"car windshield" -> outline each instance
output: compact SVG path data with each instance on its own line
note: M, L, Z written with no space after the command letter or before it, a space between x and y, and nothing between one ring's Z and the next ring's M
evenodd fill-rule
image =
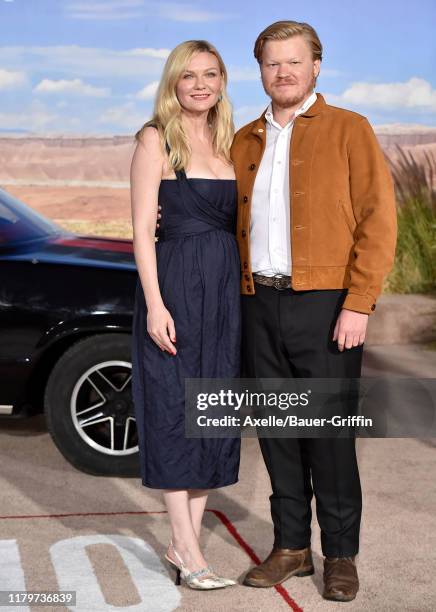
M53 235L57 235L65 232L62 228L52 221L44 217L28 206L2 189L0 189L0 247L46 238Z

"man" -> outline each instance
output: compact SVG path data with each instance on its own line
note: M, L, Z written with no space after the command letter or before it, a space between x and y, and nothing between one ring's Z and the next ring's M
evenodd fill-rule
M359 114L327 105L323 97L313 92L322 59L322 46L314 29L306 23L283 21L268 26L256 40L254 54L259 63L264 88L272 102L260 118L238 130L231 150L238 183L238 219L237 230L242 270L243 376L260 378L319 377L359 377L368 317L374 310L384 277L392 267L396 236L396 212L392 180L379 145L367 120ZM358 552L361 511L361 492L354 439L308 439L258 438L271 481L271 510L274 527L274 548L265 561L248 572L243 584L259 587L275 586L290 577L314 574L311 551L311 499L314 492L324 560L324 598L345 602L354 599L359 587L355 558Z

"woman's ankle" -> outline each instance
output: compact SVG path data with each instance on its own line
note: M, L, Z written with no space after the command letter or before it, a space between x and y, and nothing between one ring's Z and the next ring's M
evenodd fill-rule
M189 543L182 539L178 539L174 537L169 547L170 556L179 563L180 563L179 557L187 567L193 571L207 566L207 563L200 550L193 550L192 543L189 546Z

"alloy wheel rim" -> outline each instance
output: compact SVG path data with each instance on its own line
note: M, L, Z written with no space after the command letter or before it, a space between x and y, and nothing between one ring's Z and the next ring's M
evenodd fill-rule
M94 365L86 370L75 383L71 397L70 405L72 421L80 437L92 448L104 454L112 456L127 456L138 452L138 441L131 389L131 362L117 360L109 360Z

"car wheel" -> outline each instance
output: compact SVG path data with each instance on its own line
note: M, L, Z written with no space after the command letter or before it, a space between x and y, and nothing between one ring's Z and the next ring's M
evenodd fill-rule
M89 474L113 476L134 476L139 474L138 441L133 403L131 393L131 336L124 334L101 334L91 336L77 342L64 353L52 371L46 387L44 403L48 429L57 447L66 459L76 468Z

